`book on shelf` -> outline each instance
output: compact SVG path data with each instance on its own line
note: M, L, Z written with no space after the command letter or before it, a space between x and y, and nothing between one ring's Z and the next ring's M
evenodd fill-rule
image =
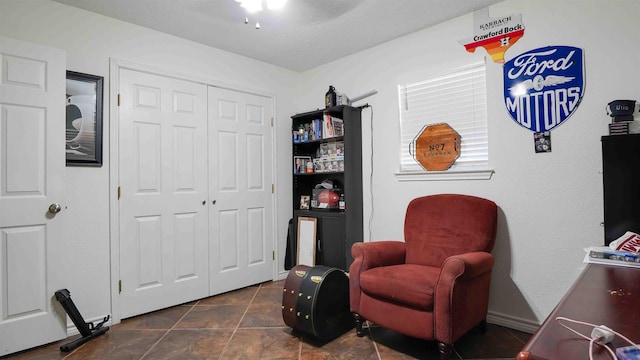
M323 117L322 124L322 138L325 139L331 138L339 136L344 136L343 120L338 118L334 117L327 113L325 113ZM336 125L338 127L339 135L336 131Z
M298 125L297 129L293 129L293 142L296 143L307 142L316 140L320 140L323 138L322 133L323 123L321 119L315 119L308 123L302 123Z
M314 131L315 137L314 135L314 140L318 140L322 139L322 123L320 119L316 119L312 121L312 126Z

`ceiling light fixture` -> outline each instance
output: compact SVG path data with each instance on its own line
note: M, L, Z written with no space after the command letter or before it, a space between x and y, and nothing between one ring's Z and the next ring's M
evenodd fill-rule
M244 8L248 12L252 14L263 10L262 5L262 0L236 0L236 2L240 3L240 6Z
M236 2L240 3L241 7L245 8L249 13L255 13L263 10L263 3L267 3L266 4L267 9L272 10L278 10L283 8L287 0L236 0Z
M287 0L234 0L240 4L240 6L244 8L248 13L253 14L259 12L263 10L263 3L267 4L266 5L267 9L272 10L279 10L283 8ZM260 23L256 22L255 28L260 30ZM248 24L249 20L246 16L243 23Z
M267 5L267 8L270 10L278 10L282 9L287 1L288 0L268 0L266 1Z

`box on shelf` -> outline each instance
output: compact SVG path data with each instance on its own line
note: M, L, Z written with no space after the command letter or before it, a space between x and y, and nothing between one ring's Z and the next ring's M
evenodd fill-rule
M339 159L337 158L332 159L326 158L325 159L321 158L313 159L313 172L319 173L326 172L344 172L344 158ZM312 171L307 171L310 172Z
M329 159L334 160L344 160L344 141L338 141L336 142L332 142L324 143L320 145L318 155L317 157L325 160Z

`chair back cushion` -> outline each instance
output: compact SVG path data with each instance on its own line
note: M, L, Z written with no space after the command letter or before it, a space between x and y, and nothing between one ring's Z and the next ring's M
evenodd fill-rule
M440 267L444 260L450 256L469 252L482 251L489 252L493 249L497 228L497 206L493 201L469 195L451 194L440 194L416 198L409 203L406 213L404 229L406 248L406 263Z

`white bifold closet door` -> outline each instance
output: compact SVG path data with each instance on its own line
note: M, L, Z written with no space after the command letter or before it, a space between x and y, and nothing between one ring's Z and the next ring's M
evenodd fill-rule
M121 317L125 318L255 284L273 279L273 159L271 119L273 115L272 98L239 91L222 89L176 78L120 68L119 81L121 100L119 110L119 181L121 197L119 201L119 225L121 300Z
M121 313L124 318L205 297L209 295L207 171L207 122L206 85L127 69L120 69L119 146L119 183L121 196L119 200L120 248Z
M209 120L210 130L209 143L210 159L209 176L213 202L209 218L210 238L210 267L211 271L210 286L212 295L274 279L273 238L273 152L272 129L273 106L271 98L238 91L209 87Z

